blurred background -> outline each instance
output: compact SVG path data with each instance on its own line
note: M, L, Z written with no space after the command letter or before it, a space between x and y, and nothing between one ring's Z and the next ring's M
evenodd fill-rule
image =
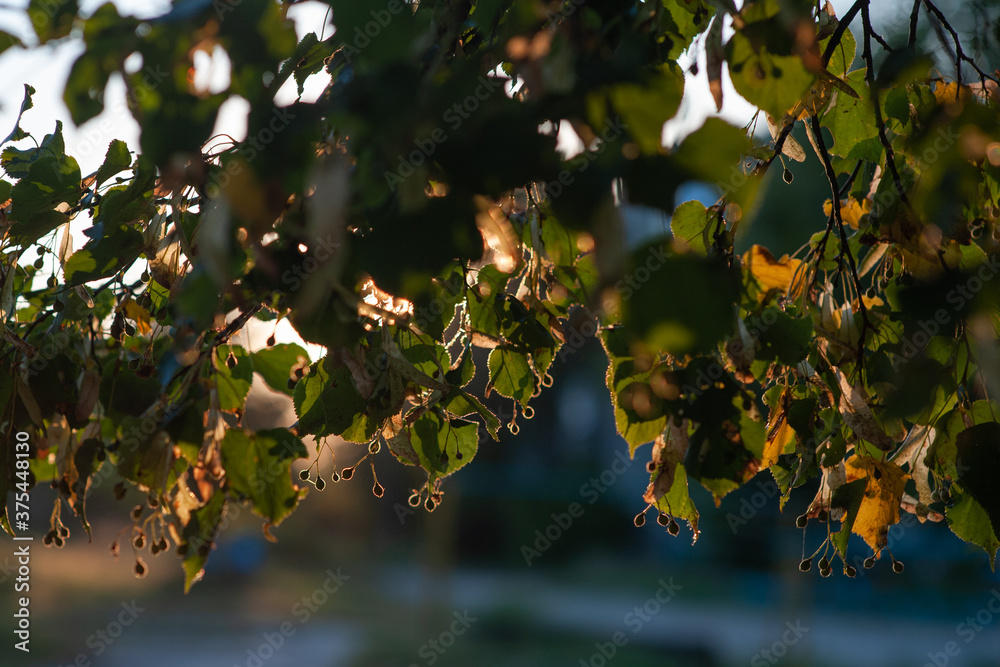
M73 534L62 550L32 544L31 654L13 650L15 545L6 539L0 553L0 588L5 620L0 665L55 666L323 667L440 665L729 667L775 665L822 667L986 667L1000 664L1000 581L983 552L961 542L943 524L918 524L911 514L890 531L890 549L906 570L894 575L886 558L849 580L836 565L832 578L797 571L798 562L825 538L826 525L811 523L804 534L793 523L815 494L815 484L797 490L779 514L776 487L766 471L715 508L707 491L691 487L702 516L696 544L686 524L675 538L650 517L642 528L633 525L647 481L648 444L631 463L615 430L604 378L606 360L593 340L553 366L554 386L533 400L534 419L517 416L518 435L504 431L500 444L484 439L473 464L446 482L444 503L433 513L408 507L410 489L421 484L421 475L381 452L373 470L387 491L381 500L372 496L372 470L362 465L352 479L312 492L268 542L248 508L233 506L202 580L185 596L180 561L173 554L143 555L149 575L136 580L127 512L145 499L136 492L114 502L107 487L94 492L88 508L94 527L93 542L68 518ZM23 127L40 137L69 114L59 99L62 82L81 46L70 43L0 57L0 135L13 126L25 82L39 89ZM762 242L778 254L791 251L826 223L822 211L804 211L796 202L827 186L814 159L793 167L795 183L786 186L773 169L762 195L767 205L752 214L768 224L751 226L743 244ZM66 147L87 173L96 167L112 137L137 145L136 129L125 109L121 81L112 81L106 113L80 128L66 127ZM663 132L668 145L715 114L703 75L690 77L685 107ZM288 399L256 386L246 415L254 424L288 426L294 419ZM994 2L938 2L968 32L998 18ZM661 212L626 210L627 238L632 245L669 230L669 221ZM880 2L874 6L877 26L890 41L904 29L910 3ZM39 536L46 531L55 494L42 484L32 492L32 529ZM20 1L0 5L0 26L25 38L30 32ZM743 126L752 112L727 85L724 118ZM293 10L302 34L323 20L324 8L307 2ZM234 99L219 126L238 139L246 111ZM117 2L123 11L152 17L169 2ZM332 445L340 469L362 457L359 445ZM715 202L715 188L690 184L678 197ZM328 482L335 463L326 452L317 463ZM991 70L998 65L995 40L982 55ZM257 329L243 343L258 346L271 330ZM490 405L507 422L512 415L509 401ZM308 82L306 100L326 85L321 76ZM115 560L107 547L121 535L121 554ZM867 556L864 543L851 542L851 554ZM926 35L927 50L941 50L933 35ZM833 2L840 15L852 3ZM228 76L207 66L205 76Z
M89 509L95 527L93 544L77 526L63 550L33 545L31 611L34 620L30 655L16 654L5 640L0 665L62 665L234 667L468 665L580 665L689 666L783 665L865 667L994 666L1000 655L1000 582L983 553L959 541L943 524L918 524L911 514L889 532L890 549L906 570L894 575L887 558L850 580L837 565L831 578L797 571L804 539L794 522L816 492L812 485L794 492L783 514L777 511L776 489L766 472L714 508L708 493L692 489L702 515L697 543L685 524L676 538L650 518L641 529L631 521L642 506L648 445L629 463L610 417L601 348L590 344L554 371L555 385L534 400L536 416L497 444L484 439L475 462L446 482L444 501L434 513L408 507L409 490L422 479L382 450L374 469L387 494L379 500L371 494L372 471L362 465L352 479L311 491L298 510L273 532L278 543L268 543L250 509L234 505L201 581L185 597L179 558L142 552L150 574L135 580L127 511L144 500L137 492L116 503L108 493L94 492ZM260 387L248 415L288 422L286 399ZM33 527L43 533L55 496L42 485L32 493ZM1 553L5 607L12 608L12 542ZM361 445L334 446L339 469L361 458ZM825 537L826 526L813 521L804 533L810 554ZM107 548L123 529L120 557L114 560ZM329 481L333 463L326 453L319 466ZM868 555L861 540L851 542L851 553Z

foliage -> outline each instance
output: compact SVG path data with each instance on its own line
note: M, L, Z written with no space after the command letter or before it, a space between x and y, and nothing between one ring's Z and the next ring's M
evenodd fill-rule
M698 512L688 495L689 483L703 484L719 500L758 474L772 474L786 501L792 489L819 481L819 490L800 526L814 518L826 523L821 574L830 575L829 550L848 565L848 536L860 535L877 558L902 510L941 522L994 558L1000 533L1000 427L990 393L1000 390L997 362L1000 147L997 82L963 51L959 36L933 4L916 2L908 42L893 48L872 28L866 0L840 18L806 0L758 0L744 4L702 0L463 0L373 3L328 0L337 30L296 36L283 5L269 0L193 1L149 21L120 15L110 2L81 17L74 3L32 3L38 42L81 38L85 44L64 90L73 124L99 115L110 78L122 77L142 136L138 148L113 140L97 173L85 175L64 147L61 123L40 140L15 126L2 149L2 330L0 403L7 446L0 481L4 495L50 479L86 527L85 498L119 479L148 493L150 509L133 511L137 548L177 548L190 584L198 578L230 502L249 502L268 530L286 519L307 492L289 473L296 458L317 457L331 436L359 444L359 460L337 470L332 479L350 479L357 465L391 456L427 475L410 502L435 509L448 479L504 426L483 403L494 391L513 404L512 433L552 378L548 370L596 334L608 357L607 385L617 426L632 455L649 456L650 487L635 494L675 535L683 518L698 537ZM761 245L735 250L762 197L784 195L766 176L776 162L805 159L815 152L830 195L799 205L827 216L825 230L801 233L799 252L778 258ZM721 105L723 69L771 128L773 143L714 118L670 149L661 147L661 128L680 108L686 76L677 59L703 48L715 101ZM254 376L293 398L297 421L287 429L253 431L245 422L245 402ZM288 319L303 338L327 349L315 362L294 343L247 351L231 340L252 319ZM626 202L672 213L672 235L631 250L622 244L622 213L612 191ZM246 140L211 137L219 107L234 95L251 103ZM917 26L935 26L956 58L954 76L939 72L917 39ZM278 89L325 70L331 81L316 101L277 106ZM195 57L228 58L231 80L222 93L198 87ZM678 189L692 180L717 186L717 202L674 204ZM567 125L584 141L583 153L569 159L557 150L556 132ZM23 430L32 436L31 470L15 469L13 436ZM0 48L21 48L20 41L0 32ZM26 85L21 114L30 113L33 90ZM46 541L61 544L64 531L56 524ZM74 250L71 226L89 239Z

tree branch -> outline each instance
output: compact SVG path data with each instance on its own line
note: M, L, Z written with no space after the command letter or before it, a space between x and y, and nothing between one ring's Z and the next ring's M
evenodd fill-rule
M923 0L925 6L934 16L940 24L947 30L951 37L955 47L955 52L957 75L957 81L961 85L961 63L964 62L969 64L979 76L984 85L987 78L996 82L996 78L986 73L970 58L963 52L960 39L957 33L940 10L929 0Z
M914 49L916 44L918 19L921 0L915 0L911 11L909 27L908 44L908 48Z

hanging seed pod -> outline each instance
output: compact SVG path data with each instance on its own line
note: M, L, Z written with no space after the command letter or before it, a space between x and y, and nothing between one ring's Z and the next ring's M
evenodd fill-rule
M799 570L803 572L807 572L811 569L812 563L812 558L805 558L800 562L799 566Z
M342 478L345 480L349 480L353 477L354 471L354 466L343 469L342 473Z
M676 537L679 533L680 529L679 525L672 516L667 527L668 533L672 536Z
M380 443L377 439L370 444L368 449L370 454L374 455L379 453L380 449Z
M383 497L384 493L384 488L381 484L376 481L373 486L372 491L375 496L379 498Z
M325 481L322 477L318 477L315 483L315 487L320 491L324 490L326 486L326 482Z
M147 572L147 568L145 564L140 557L136 561L134 568L134 573L136 578L142 578L146 576Z
M633 522L636 527L642 527L645 522L645 510L635 516Z

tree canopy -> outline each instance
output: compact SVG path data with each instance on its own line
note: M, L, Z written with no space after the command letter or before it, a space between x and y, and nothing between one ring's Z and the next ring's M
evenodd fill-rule
M267 0L189 0L154 18L123 17L110 2L80 16L77 0L30 0L36 45L76 39L85 43L64 87L70 122L80 125L102 113L109 80L120 77L142 135L138 147L112 140L101 168L87 176L65 148L61 123L39 138L16 126L2 142L0 422L6 443L0 477L4 498L50 480L89 534L86 497L138 486L150 501L132 510L135 548L177 552L191 586L199 577L230 503L250 503L269 535L314 487L351 479L356 467L394 458L427 476L409 501L432 512L444 499L448 479L532 413L531 399L553 384L551 369L596 335L607 355L608 404L630 455L648 460L649 486L635 490L638 526L650 510L674 536L683 520L696 540L699 516L688 487L700 483L719 500L757 475L773 475L783 505L796 487L819 488L806 514L787 523L824 523L819 574L873 566L902 510L939 522L995 559L1000 531L1000 359L997 342L1000 323L1000 107L990 9L968 35L930 0L897 3L909 19L904 34L883 36L873 27L869 0L857 0L845 14L802 0L582 0L327 1L335 28L296 36L284 3ZM748 128L711 118L675 146L662 146L663 126L682 108L687 72L706 79L720 109L726 80L759 111ZM778 222L765 216L769 199L803 195L792 183L799 162L816 165L826 189L795 203L826 223L786 227L789 255L744 240ZM255 375L294 401L296 422L257 431L246 424L245 402ZM246 350L232 339L253 319L289 320L303 339L326 349L318 360L290 342ZM332 437L358 444L357 455L324 480L309 469L292 479L294 461L317 458ZM670 215L669 233L633 247L623 241L626 211L647 209ZM234 96L249 102L246 138L212 137L220 106ZM196 60L205 55L229 63L228 86L215 92L198 83ZM691 181L710 185L713 203L676 200ZM307 78L325 71L330 81L315 102L301 100ZM582 140L583 152L567 158L556 139L568 127ZM493 392L512 404L513 417L504 424L485 404ZM67 533L56 511L46 542L60 546ZM37 46L0 31L0 51ZM15 457L17 433L29 434L30 460ZM275 96L292 84L301 99L281 107ZM852 533L865 540L867 552L847 554ZM21 115L31 114L33 88L25 86ZM88 239L74 249L72 228ZM5 507L3 528L16 532Z

